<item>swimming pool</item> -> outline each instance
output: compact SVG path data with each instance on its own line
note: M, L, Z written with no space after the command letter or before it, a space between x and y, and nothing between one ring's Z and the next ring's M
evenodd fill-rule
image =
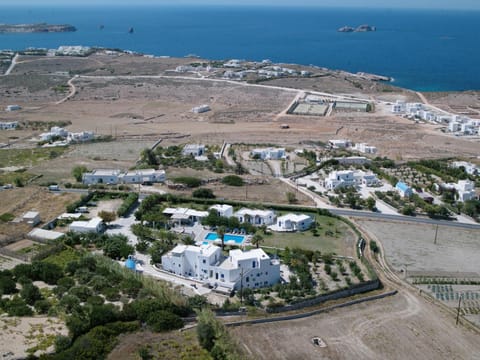
M237 245L242 245L245 240L245 236L242 235L226 234L224 236L224 242L227 244L232 241ZM210 241L214 241L218 239L219 241L217 233L213 232L209 232L205 237L205 240Z

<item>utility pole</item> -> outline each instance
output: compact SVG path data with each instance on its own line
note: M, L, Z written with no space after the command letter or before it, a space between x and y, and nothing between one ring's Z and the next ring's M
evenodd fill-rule
M463 294L461 294L459 298L459 302L458 304L457 311L456 324L457 326L459 321L460 309L461 301L463 297Z
M439 225L437 223L436 228L434 242L435 246L437 242L438 228Z

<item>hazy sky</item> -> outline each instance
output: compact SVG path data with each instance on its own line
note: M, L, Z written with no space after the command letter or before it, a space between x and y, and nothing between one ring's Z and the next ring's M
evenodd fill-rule
M480 10L480 0L41 0L0 0L0 5L19 5L41 5L59 5L137 5L141 4L146 5L165 5L194 4L201 5L205 4L226 5L270 5L293 6L316 6L355 7L407 8L451 9L471 9Z

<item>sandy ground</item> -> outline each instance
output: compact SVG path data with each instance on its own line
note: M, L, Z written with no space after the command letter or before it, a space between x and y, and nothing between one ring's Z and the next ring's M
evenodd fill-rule
M150 144L161 138L168 138L177 143L197 142L221 144L224 140L231 143L273 143L285 146L296 146L303 141L326 141L333 138L348 138L355 142L367 142L379 148L379 155L401 160L429 157L454 156L477 156L480 151L480 142L444 135L431 125L420 124L387 114L382 108L375 114L335 113L330 117L295 116L291 115L279 116L296 96L297 92L265 87L274 85L361 96L373 100L393 101L398 98L417 102L417 94L406 90L391 88L386 91L385 85L355 78L339 72L323 70L323 76L304 79L286 78L262 83L263 87L198 79L158 78L158 74L171 74L164 71L174 68L176 64L185 64L187 59L150 59L124 56L112 57L97 55L86 59L70 58L61 59L29 58L22 57L12 76L0 85L0 93L6 95L0 105L14 102L23 105L24 109L17 112L0 114L1 120L36 121L53 121L68 120L73 123L67 128L72 131L91 130L104 135L112 135L118 139L139 140ZM461 93L430 99L434 103L442 103L473 108L480 106L477 93ZM69 76L62 77L54 72L76 70L82 77L74 79L76 94L68 101L55 105L65 94L58 94L53 90L58 83L66 84ZM213 110L203 114L190 113L191 107L206 103ZM16 141L8 138L17 131L0 133L0 142ZM152 77L134 78L110 78L118 75L152 75ZM282 123L288 123L290 130L279 129ZM27 134L18 131L20 143ZM96 155L102 159L102 152Z
M246 351L255 359L427 359L480 359L480 347L477 334L456 326L454 318L433 307L417 296L400 293L395 296L336 310L309 318L293 321L234 328L231 333L243 344ZM312 345L312 337L320 337L326 344L325 349Z
M51 342L52 344L44 350L32 351L36 356L46 352L51 352L54 350L53 341L56 335L67 335L68 331L63 322L56 318L36 317L11 318L7 317L2 317L0 320L0 327L2 330L0 333L0 354L2 359L8 360L12 359L25 358L28 354L27 350L32 349L40 342Z
M49 221L66 211L65 210L66 205L78 199L80 195L65 193L61 194L48 191L46 188L37 186L27 186L29 187L11 189L7 191L2 191L0 206L0 213L11 213L20 218L25 212L34 210L39 212L42 221ZM26 234L32 228L26 224L10 223L0 223L0 242L6 237L22 234Z

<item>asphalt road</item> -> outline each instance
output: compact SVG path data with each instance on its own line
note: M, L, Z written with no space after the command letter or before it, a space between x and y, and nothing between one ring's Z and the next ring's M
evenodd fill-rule
M444 226L455 227L467 229L476 229L480 230L480 224L476 224L462 223L456 221L440 220L431 219L429 218L386 214L371 212L351 210L337 209L327 209L332 213L336 215L344 216L359 217L365 217L375 219L388 220L408 222L430 224Z

